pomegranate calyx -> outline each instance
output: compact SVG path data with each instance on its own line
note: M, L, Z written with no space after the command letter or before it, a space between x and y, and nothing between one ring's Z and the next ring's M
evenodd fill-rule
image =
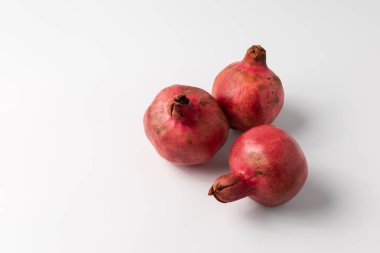
M187 95L176 95L173 100L169 105L168 111L169 111L170 116L176 118L174 119L179 119L183 118L184 115L182 111L182 107L187 106L190 104L190 101L188 97L185 96Z
M262 47L259 45L253 45L248 49L244 58L243 61L251 65L265 65L266 63L266 50Z

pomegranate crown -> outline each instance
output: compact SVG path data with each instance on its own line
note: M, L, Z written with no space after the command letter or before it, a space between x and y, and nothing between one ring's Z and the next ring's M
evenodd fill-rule
M248 63L251 64L266 64L266 51L262 46L258 45L253 45L248 49L244 58L243 61Z
M172 101L170 101L167 107L167 110L171 117L173 117L176 119L182 119L184 116L184 111L183 113L184 107L188 107L190 105L190 101L188 97L185 95L181 94L174 97Z

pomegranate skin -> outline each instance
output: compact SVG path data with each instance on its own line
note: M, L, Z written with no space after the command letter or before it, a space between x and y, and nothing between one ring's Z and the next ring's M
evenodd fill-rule
M284 102L284 91L279 77L267 67L266 60L266 53L265 49L258 45L254 45L248 49L243 60L239 62L233 63L228 66L219 73L215 79L212 90L212 94L215 98L225 113L231 128L244 131L259 125L272 123L281 110Z
M306 180L308 171L306 159L300 147L295 140L284 131L272 125L263 125L251 129L242 134L233 145L229 155L229 163L232 172L217 178L209 192L209 195L214 195L216 199L224 203L234 201L248 196L262 205L273 207L283 204L290 200L300 191Z
M181 85L173 85L160 91L146 111L144 117L144 127L146 135L157 151L162 157L169 161L178 165L194 165L206 162L212 158L225 142L227 138L229 130L228 122L223 112L214 98L208 92L196 87Z

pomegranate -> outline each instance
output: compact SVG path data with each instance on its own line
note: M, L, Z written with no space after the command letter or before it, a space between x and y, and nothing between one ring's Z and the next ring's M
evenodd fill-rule
M193 165L203 163L211 159L213 156L221 147L225 143L229 130L228 122L223 112L214 98L207 92L199 88L182 85L174 85L161 90L159 93L146 111L144 117L144 126L146 135L157 151L161 156L169 161L179 165Z
M307 176L307 163L304 155L300 147L293 138L284 131L272 125L263 125L251 129L242 134L233 145L229 155L229 163L232 172L217 178L209 191L209 195L213 195L217 200L224 203L234 201L248 196L259 203L266 206L278 206L292 199L300 190L304 184Z
M231 128L244 131L256 126L264 124L270 124L276 117L279 113L283 105L284 99L284 94L281 82L277 75L270 70L266 64L266 53L265 49L258 45L254 45L248 49L243 60L229 65L218 74L214 82L212 90L212 94L216 99L227 117Z

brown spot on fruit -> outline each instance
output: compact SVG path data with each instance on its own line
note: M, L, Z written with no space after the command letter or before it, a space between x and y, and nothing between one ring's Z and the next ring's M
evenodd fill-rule
M193 138L189 135L188 137L187 135L187 141L189 144L193 144L192 139Z
M259 84L258 87L259 92L260 91L264 90L266 86L264 85L266 84Z
M165 131L167 130L167 126L161 126L163 127L158 127L156 130L156 134L159 135Z

